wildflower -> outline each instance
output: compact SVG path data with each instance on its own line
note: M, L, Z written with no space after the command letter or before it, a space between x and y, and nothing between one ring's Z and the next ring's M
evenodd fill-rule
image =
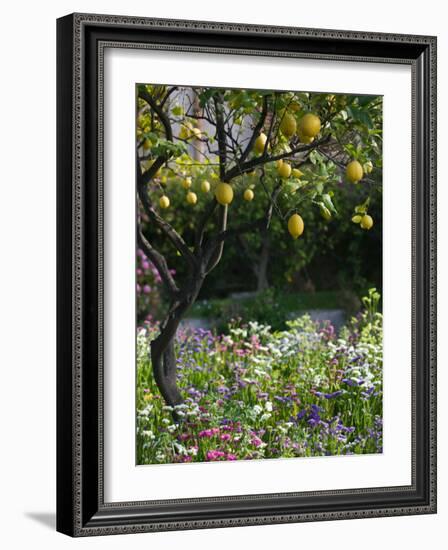
M207 460L212 461L218 460L218 459L226 456L226 453L216 450L209 450L211 451L207 451L206 456Z
M326 399L332 399L336 397L337 397L343 393L343 391L341 390L337 390L337 391L330 393L323 394Z

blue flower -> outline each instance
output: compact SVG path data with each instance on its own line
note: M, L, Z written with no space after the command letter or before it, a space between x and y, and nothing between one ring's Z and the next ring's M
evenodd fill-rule
M331 399L337 397L343 393L343 391L342 390L338 390L332 393L328 393L324 394L324 397L327 399Z

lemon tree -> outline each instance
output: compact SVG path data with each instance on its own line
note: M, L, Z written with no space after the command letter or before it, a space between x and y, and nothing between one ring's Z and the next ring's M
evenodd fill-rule
M173 86L139 85L137 104L137 186L139 202L139 245L160 273L170 305L159 334L151 344L151 359L156 382L167 404L176 405L184 400L176 385L176 361L174 351L174 338L180 322L196 299L206 279L221 261L225 243L234 243L253 233L266 237L274 223L283 233L282 239L290 239L297 248L309 228L304 222L305 212L314 208L326 223L339 223L339 212L335 198L340 185L355 186L362 191L352 206L351 226L354 231L368 232L375 224L369 201L372 190L381 185L381 98L374 96L349 96L345 95L181 87Z

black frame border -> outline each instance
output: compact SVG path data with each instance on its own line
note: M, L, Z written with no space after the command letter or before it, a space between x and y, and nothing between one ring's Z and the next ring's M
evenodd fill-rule
M436 37L281 27L84 14L72 14L57 21L57 327L57 530L72 536L83 536L188 529L432 513L436 512ZM412 66L412 92L413 256L412 260L413 314L413 428L412 485L404 487L259 495L138 502L105 503L103 496L102 400L103 396L102 334L103 312L102 301L103 209L102 142L103 54L106 47L163 49L173 51L199 51L207 53L257 55L407 64Z

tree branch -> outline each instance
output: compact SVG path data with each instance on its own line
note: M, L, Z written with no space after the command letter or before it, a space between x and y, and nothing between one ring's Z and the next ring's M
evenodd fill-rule
M191 266L196 266L197 262L196 258L183 239L172 226L157 213L152 204L150 199L146 182L142 179L138 157L137 160L137 187L140 200L146 213L152 222L159 227L176 248Z
M216 251L220 251L225 240L256 229L265 229L269 228L272 217L274 205L276 199L281 189L281 180L272 192L266 212L263 217L251 222L247 222L238 226L228 229L226 227L227 218L220 232L211 239L207 244L205 248L204 255L207 264L210 265L211 259L216 257ZM221 256L219 255L218 262Z
M173 141L173 135L171 126L168 115L163 109L145 89L139 87L138 93L139 97L145 101L152 109L156 113L164 127L165 132L167 140Z
M218 97L218 94L214 94L213 98L215 107L216 127L216 135L218 142L219 157L220 169L220 176L222 182L225 178L226 168L226 138L223 115L223 104L221 96Z
M137 235L139 245L147 257L154 265L159 273L162 280L172 298L179 292L179 290L171 274L165 259L157 250L153 248L142 232L141 227L139 227Z
M207 258L206 265L206 274L208 274L217 266L220 261L222 257L224 246L224 239L214 248L213 254L211 254L210 258ZM227 223L228 205L220 205L219 212L219 228L220 232L225 231L227 227Z
M329 141L332 136L328 135L320 140L307 145L301 145L290 151L270 156L263 156L256 157L246 162L241 165L232 167L225 175L225 181L229 181L240 174L251 171L258 166L271 162L289 157L299 153L306 152L315 149Z
M263 105L259 120L254 128L253 132L249 141L238 162L239 165L245 161L252 150L255 142L262 129L266 119L268 111L268 95L265 95L263 99Z
M207 206L201 217L198 222L195 239L195 255L198 256L200 254L204 236L205 230L206 225L210 218L213 214L218 204L215 198L207 205Z

